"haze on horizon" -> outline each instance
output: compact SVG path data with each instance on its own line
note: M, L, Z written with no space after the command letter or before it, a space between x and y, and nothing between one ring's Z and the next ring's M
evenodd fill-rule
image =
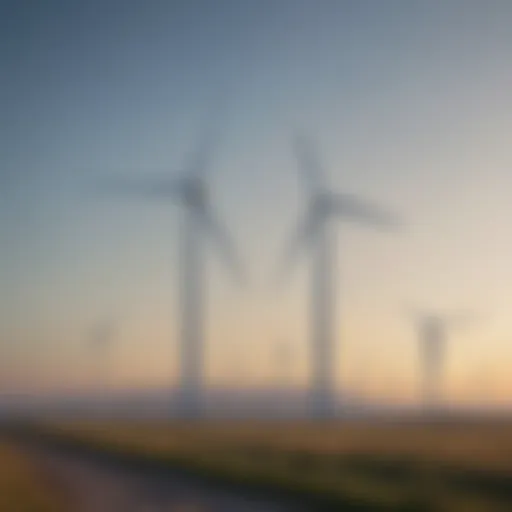
M284 339L295 347L290 382L304 388L307 379L308 333L307 257L301 260L288 287L277 293L269 287L269 277L302 204L290 140L297 125L315 137L333 189L355 193L399 212L409 226L405 234L392 236L344 223L339 230L339 387L379 400L414 401L417 395L418 351L415 332L405 313L410 304L442 310L471 309L484 319L476 326L454 333L447 348L447 396L454 401L512 402L512 318L508 311L512 300L512 205L508 194L512 186L511 103L512 5L505 1L321 0L145 2L141 1L49 1L39 4L20 2L0 5L1 56L4 72L1 100L0 243L3 249L0 270L0 393L93 390L97 363L86 338L92 324L110 314L118 321L110 383L119 390L172 385L176 374L176 274L178 208L144 201L97 200L73 194L66 185L95 173L179 172L181 163L196 141L207 108L226 90L232 100L223 143L211 176L213 202L230 228L250 273L250 287L242 292L232 284L213 253L209 255L207 355L208 382L213 386L266 387L283 379L275 360L275 345Z

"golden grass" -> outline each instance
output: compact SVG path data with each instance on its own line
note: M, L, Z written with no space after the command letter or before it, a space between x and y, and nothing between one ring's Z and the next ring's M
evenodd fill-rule
M65 431L122 446L137 447L153 452L223 451L253 447L270 452L284 452L298 451L321 455L369 455L377 457L415 460L457 468L512 472L512 423L502 424L483 423L467 424L380 424L352 423L323 425L291 423L213 422L195 425L175 423L159 423L82 422L58 425Z
M52 488L27 457L9 444L0 442L0 511L11 512L60 512L66 510L64 498L57 489Z

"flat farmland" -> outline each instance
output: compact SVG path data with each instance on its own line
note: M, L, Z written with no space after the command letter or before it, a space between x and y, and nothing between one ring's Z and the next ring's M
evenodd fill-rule
M378 510L444 510L457 511L512 510L512 421L479 421L422 422L377 421L328 423L231 421L192 422L71 422L45 425L43 430L61 438L70 439L110 453L127 453L216 477L235 484L252 484L285 489L291 492L315 494L345 503L360 504Z

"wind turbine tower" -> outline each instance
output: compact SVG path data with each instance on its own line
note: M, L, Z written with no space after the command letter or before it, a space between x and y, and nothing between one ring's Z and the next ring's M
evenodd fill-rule
M107 356L106 352L112 343L114 334L114 321L108 318L99 320L92 330L89 342L92 348L97 354L104 364L104 369L106 369L107 363ZM107 369L104 373L103 371L100 379L106 387Z
M428 414L437 413L442 410L443 398L442 394L445 356L446 347L448 336L448 330L459 325L468 319L468 315L444 315L432 313L414 313L414 318L418 334L420 347L420 356L422 363L422 389L423 405L424 411Z
M300 251L307 248L310 252L311 262L311 297L310 338L312 375L310 399L311 413L316 419L330 418L335 415L335 363L336 277L335 270L337 266L335 228L334 220L355 221L378 228L397 228L400 224L395 216L364 202L352 195L338 193L331 191L326 182L322 168L311 141L302 136L297 136L293 144L306 197L306 206L303 214L285 252L280 273L280 279L288 271Z
M216 146L216 136L219 130L218 125L207 131L198 148L185 163L182 174L176 177L170 175L134 178L113 178L104 182L103 189L112 193L178 203L182 212L180 233L178 270L180 281L179 285L180 299L180 326L178 335L180 355L180 368L179 391L180 413L192 419L201 415L203 382L204 327L205 313L204 288L204 259L207 239L215 244L228 267L241 283L242 277L241 265L227 230L217 217L211 203L206 177L209 170L213 151Z
M291 386L292 373L294 354L290 343L283 341L278 341L276 345L276 352L275 354L276 358L278 382L284 389Z
M93 356L94 360L97 364L97 372L95 376L98 387L104 399L109 399L111 392L111 375L112 369L110 365L111 361L110 356L110 349L114 340L115 328L115 321L111 318L103 318L94 325L87 341L89 346L93 351Z

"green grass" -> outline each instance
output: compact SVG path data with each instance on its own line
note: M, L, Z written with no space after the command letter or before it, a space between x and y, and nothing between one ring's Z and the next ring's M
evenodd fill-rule
M489 423L421 425L352 423L334 424L227 422L191 423L116 423L82 422L47 426L48 430L57 435L76 439L104 450L133 455L188 469L200 474L212 476L231 482L263 486L322 497L327 501L362 510L439 510L469 512L512 510L512 424Z

